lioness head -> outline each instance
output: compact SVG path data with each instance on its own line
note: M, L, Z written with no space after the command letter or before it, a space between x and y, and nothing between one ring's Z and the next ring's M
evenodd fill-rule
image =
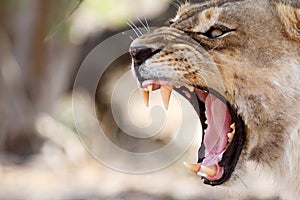
M170 21L170 25L159 28L140 37L133 41L130 47L130 52L133 59L132 69L142 88L153 90L161 88L165 99L173 88L180 86L188 88L190 92L194 92L198 98L199 106L195 108L199 115L203 129L203 138L197 165L190 165L202 178L206 184L219 185L234 179L244 170L246 161L253 161L269 166L279 166L284 159L287 143L292 133L298 134L300 119L300 18L299 1L261 0L216 0L184 5L179 9L177 15Z

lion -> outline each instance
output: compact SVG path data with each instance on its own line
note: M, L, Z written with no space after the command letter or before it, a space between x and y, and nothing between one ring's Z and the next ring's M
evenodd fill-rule
M193 104L198 114L203 129L202 134L202 143L198 153L198 163L185 165L199 175L205 184L213 186L223 185L227 186L234 185L237 179L247 173L247 163L252 162L261 167L263 172L272 174L275 184L282 199L296 199L300 197L300 48L300 1L296 0L208 0L193 4L187 3L180 7L175 17L171 19L169 24L147 33L133 41L129 50L132 57L132 70L143 90L144 97L147 103L151 91L160 89L166 109L173 89L183 92L187 99L191 98L186 91L197 96L198 102Z

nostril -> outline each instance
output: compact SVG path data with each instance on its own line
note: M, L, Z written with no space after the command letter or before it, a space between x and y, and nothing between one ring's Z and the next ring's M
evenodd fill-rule
M140 65L147 59L153 55L157 53L157 51L152 51L154 50L150 48L145 46L139 46L137 47L130 47L130 54L132 57L135 63L135 64Z

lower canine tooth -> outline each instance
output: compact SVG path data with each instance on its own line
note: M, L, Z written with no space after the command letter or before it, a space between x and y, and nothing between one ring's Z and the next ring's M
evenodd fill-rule
M144 89L142 91L142 96L146 107L150 106L149 105L149 91Z
M234 123L230 125L230 128L234 130L235 130L236 126L235 128L235 123Z
M229 133L227 134L228 138L228 142L231 142L234 136L234 134L233 133Z
M211 177L215 176L217 172L217 167L214 165L207 167L203 165L201 165L201 168L205 174Z
M169 86L161 86L160 90L161 92L162 99L164 104L165 109L168 110L169 103L171 94L173 88Z
M191 171L195 173L198 173L200 171L201 163L193 164L187 163L185 162L183 163L185 166L186 167Z

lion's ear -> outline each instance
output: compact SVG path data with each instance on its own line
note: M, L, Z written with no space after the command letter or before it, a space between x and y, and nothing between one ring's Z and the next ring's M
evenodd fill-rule
M294 1L282 1L277 3L276 6L278 14L279 17L284 26L287 33L291 38L300 41L300 4L298 0Z

